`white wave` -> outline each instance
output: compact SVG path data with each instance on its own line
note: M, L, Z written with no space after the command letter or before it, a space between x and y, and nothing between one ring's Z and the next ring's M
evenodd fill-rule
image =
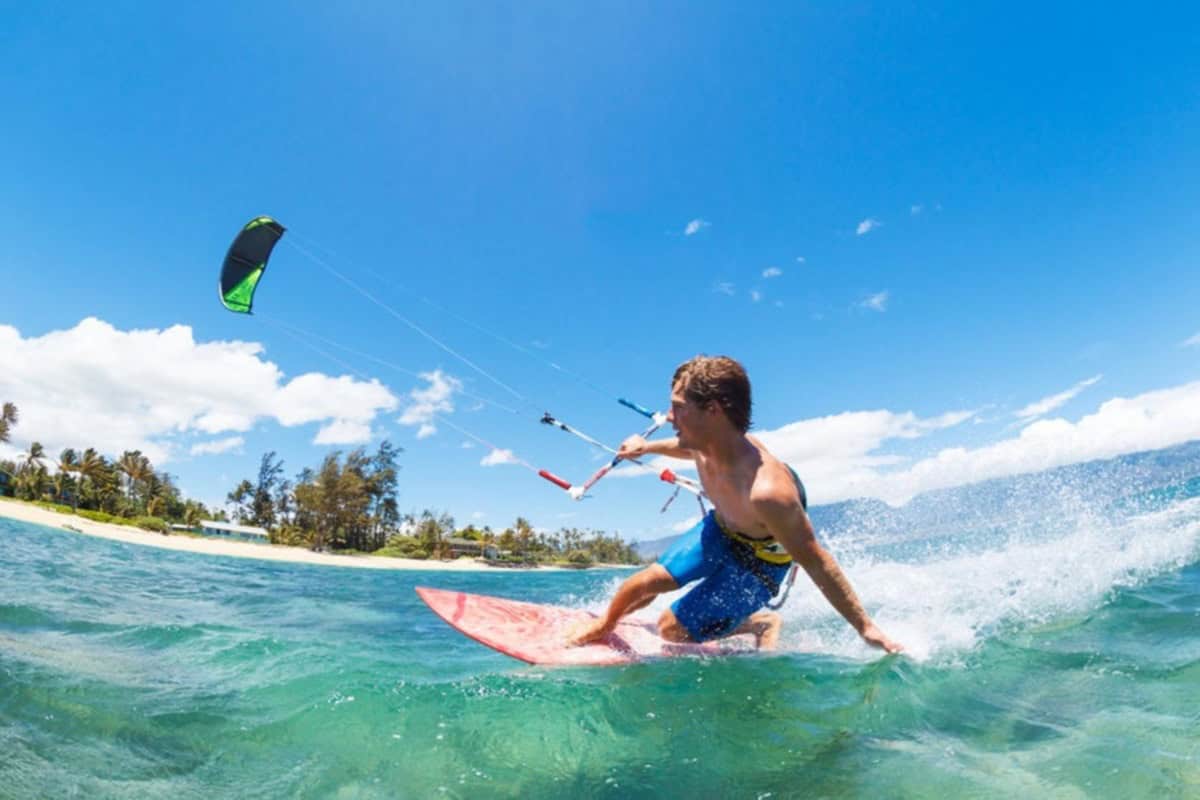
M1114 591L1135 586L1200 559L1200 497L1160 510L1114 521L1084 514L1068 525L1061 517L1050 520L1042 530L1011 534L1003 541L981 544L972 535L974 550L950 556L931 555L925 560L889 560L859 549L836 554L862 602L882 629L905 645L908 655L918 660L952 660L1003 628L1039 625L1100 607ZM801 571L782 611L785 623L780 649L862 659L879 657L851 629ZM600 614L624 577L615 577L602 588L584 597L575 597L572 604ZM660 596L636 617L652 620L686 589Z

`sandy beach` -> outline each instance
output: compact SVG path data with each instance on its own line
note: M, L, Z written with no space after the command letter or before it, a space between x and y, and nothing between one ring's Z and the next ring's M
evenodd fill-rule
M488 571L519 574L528 572L525 568L517 569L491 566L468 557L447 561L317 553L304 548L179 535L165 535L129 526L96 522L75 515L56 512L19 501L3 498L0 502L0 516L68 531L132 544L211 555L366 569L462 571ZM538 570L556 570L565 568L539 565Z

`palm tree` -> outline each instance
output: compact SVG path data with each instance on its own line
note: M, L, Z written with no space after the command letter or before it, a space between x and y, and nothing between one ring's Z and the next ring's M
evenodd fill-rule
M254 492L254 487L249 481L244 479L227 495L226 501L235 507L234 514L239 523L245 522L248 516L247 505Z
M136 486L147 480L153 471L149 461L139 450L124 451L116 463L116 468L127 477L126 496L130 503L134 502Z
M10 433L11 427L15 425L18 419L18 410L15 404L6 401L0 409L0 443L6 443L10 441Z
M42 462L45 457L45 449L41 443L35 441L30 446L28 453L24 454L21 471L25 472L42 466Z
M527 558L529 547L534 535L532 527L528 521L522 517L517 517L514 526L517 545L520 551L522 558Z
M87 448L78 460L74 470L80 475L79 483L74 499L74 509L78 511L78 502L85 480L90 484L94 485L99 479L104 471L105 465L103 457L99 455L94 448Z
M205 513L203 506L195 501L189 500L185 504L183 518L184 524L189 528L196 528L203 517Z
M60 454L57 465L57 471L54 482L57 499L62 502L66 488L71 482L70 474L77 469L78 463L76 452L73 448L66 448Z

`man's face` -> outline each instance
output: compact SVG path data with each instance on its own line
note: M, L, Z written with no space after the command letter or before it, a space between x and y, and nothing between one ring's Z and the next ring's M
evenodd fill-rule
M705 409L686 397L680 383L676 383L672 391L670 408L667 418L676 430L680 447L691 448L697 446L698 442L702 440L705 427Z

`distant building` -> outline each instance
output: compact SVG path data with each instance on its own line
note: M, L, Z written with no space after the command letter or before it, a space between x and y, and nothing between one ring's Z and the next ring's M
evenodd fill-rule
M207 536L263 543L269 543L269 534L267 530L260 527L240 525L225 522L210 520L204 520L199 523L200 534Z
M493 545L470 539L457 537L453 537L446 540L452 558L467 556L490 558L495 558L499 555L499 551Z

